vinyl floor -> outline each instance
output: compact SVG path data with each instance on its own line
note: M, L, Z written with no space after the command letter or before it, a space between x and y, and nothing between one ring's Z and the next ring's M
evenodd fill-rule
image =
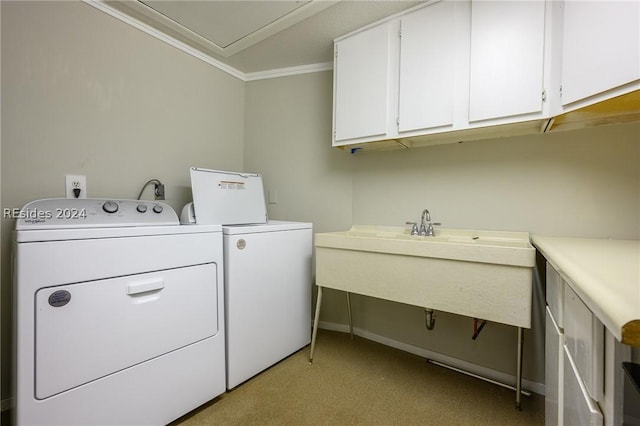
M428 363L424 358L357 337L352 341L346 333L319 330L313 364L308 364L309 346L303 349L232 390L177 420L171 426L234 425L503 425L544 425L544 397L536 394L522 399L522 411L516 410L514 391Z

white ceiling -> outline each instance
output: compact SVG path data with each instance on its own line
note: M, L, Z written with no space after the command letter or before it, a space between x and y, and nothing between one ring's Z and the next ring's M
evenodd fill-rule
M260 0L256 1L236 0L128 0L124 1L106 1L108 5L125 13L244 73L323 63L332 61L333 39L376 21L416 5L425 1L385 0Z

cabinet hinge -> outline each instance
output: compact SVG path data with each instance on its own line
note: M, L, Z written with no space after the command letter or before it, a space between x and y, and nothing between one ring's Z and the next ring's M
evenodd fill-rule
M562 86L560 86L559 91L560 98L562 98L562 88L563 90Z
M546 94L546 90L543 90L542 93L542 102L546 102L547 95Z

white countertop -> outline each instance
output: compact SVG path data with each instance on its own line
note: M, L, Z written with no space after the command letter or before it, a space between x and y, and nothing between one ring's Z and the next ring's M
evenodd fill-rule
M539 235L531 235L532 242L610 332L621 342L633 346L640 346L640 240L589 239L585 238L555 237Z

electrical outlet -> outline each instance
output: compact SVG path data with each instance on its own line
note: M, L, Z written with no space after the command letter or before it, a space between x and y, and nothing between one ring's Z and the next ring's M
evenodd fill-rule
M86 176L78 175L66 175L66 179L65 190L66 198L87 198L87 193Z
M154 199L157 200L165 200L165 189L164 184L159 183L155 185L154 192Z

